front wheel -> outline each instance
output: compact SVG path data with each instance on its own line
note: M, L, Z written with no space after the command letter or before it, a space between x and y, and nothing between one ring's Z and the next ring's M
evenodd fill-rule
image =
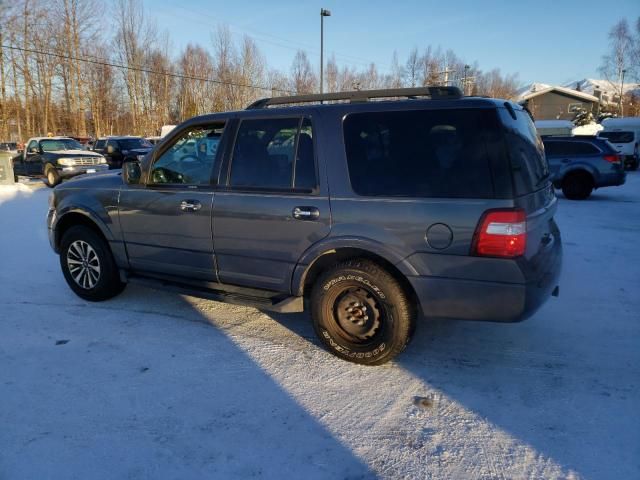
M60 177L57 171L54 167L48 166L45 172L46 179L46 183L51 189L60 183Z
M108 245L104 239L90 228L83 226L74 226L65 232L61 241L60 256L60 262L63 274L70 288L81 298L91 301L100 301L109 299L120 293L126 285L120 281L119 273Z
M415 322L415 309L402 286L393 276L374 262L363 259L355 259L338 264L320 276L311 293L311 314L314 328L319 338L329 351L340 358L356 363L368 365L379 365L387 362L401 352L409 343Z

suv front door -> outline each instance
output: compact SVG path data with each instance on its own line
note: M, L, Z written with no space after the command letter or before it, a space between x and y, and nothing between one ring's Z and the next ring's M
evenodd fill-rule
M217 192L214 211L214 238L219 280L223 283L290 293L292 274L298 260L309 247L330 233L330 207L326 184L317 180L326 176L317 174L314 140L315 133L309 118L297 117L242 119L238 127L233 151L221 174L221 186Z
M217 281L212 236L212 213L214 194L211 177L216 157L216 150L212 148L198 149L202 145L216 145L221 140L224 124L218 123L187 128L166 147L154 156L145 182L140 185L128 185L121 191L119 214L123 236L132 270L142 273L149 272L181 277L188 280Z

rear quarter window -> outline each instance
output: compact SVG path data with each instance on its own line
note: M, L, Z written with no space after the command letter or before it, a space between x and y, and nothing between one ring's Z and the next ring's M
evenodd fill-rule
M519 110L513 110L515 120L506 108L499 108L498 112L505 129L505 139L510 160L515 191L517 195L524 195L546 187L548 183L549 171L543 144L530 117L526 112Z
M598 136L611 142L612 143L630 143L634 141L634 136L633 132L622 131L618 132L609 132L603 131L605 132L600 132Z
M492 198L495 192L490 161L486 143L488 134L498 131L495 110L483 109L454 109L448 110L426 110L356 113L347 116L343 124L346 154L351 185L355 193L362 196L459 198Z

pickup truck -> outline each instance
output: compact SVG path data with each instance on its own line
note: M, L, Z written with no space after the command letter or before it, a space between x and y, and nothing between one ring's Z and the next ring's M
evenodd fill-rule
M78 141L68 137L36 137L29 140L23 153L13 159L14 176L44 177L47 185L52 188L59 184L62 180L83 174L105 171L109 168L106 159L100 154L86 150Z

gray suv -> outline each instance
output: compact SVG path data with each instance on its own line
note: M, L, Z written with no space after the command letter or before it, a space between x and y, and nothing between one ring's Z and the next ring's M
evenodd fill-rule
M611 186L619 186L625 183L626 175L621 157L611 144L607 140L593 136L576 136L574 137L544 137L543 141L548 162L551 173L551 179L555 186L561 189L566 198L573 200L583 200L589 197L594 189Z
M551 294L556 294L562 254L560 234L554 219L557 205L541 141L526 111L505 100L465 97L454 87L429 87L263 99L243 111L197 116L176 127L144 160L126 162L122 171L72 181L54 190L48 217L49 237L70 288L82 298L98 302L115 296L131 281L198 296L280 312L309 311L318 337L330 352L346 360L372 365L385 363L403 350L409 342L419 317L514 322L531 315Z

